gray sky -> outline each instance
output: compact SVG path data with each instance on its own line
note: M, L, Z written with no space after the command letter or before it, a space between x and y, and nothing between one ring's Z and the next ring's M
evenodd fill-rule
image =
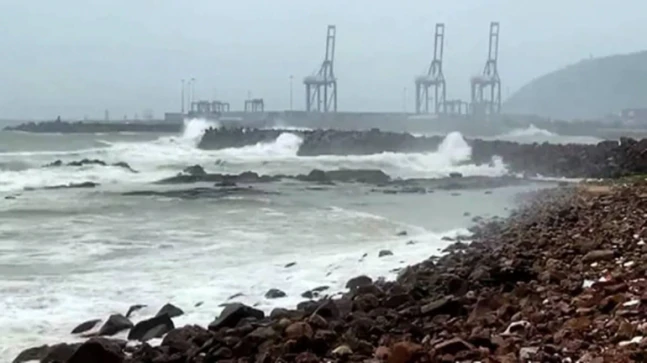
M408 88L407 109L413 110L413 78L426 70L432 54L434 24L439 21L447 24L444 66L449 98L467 98L469 94L468 77L480 72L485 62L490 21L499 21L501 26L499 67L505 96L537 76L588 57L637 51L647 48L644 0L551 0L535 1L513 0L271 0L191 0L81 0L33 1L5 0L0 2L0 45L4 51L0 59L0 118L28 118L51 119L60 114L63 118L102 117L104 110L109 109L113 119L152 108L157 116L180 108L180 79L195 77L197 98L217 98L232 103L232 110L241 108L249 90L253 97L263 97L269 110L287 109L289 105L289 75L294 74L294 105L297 110L304 107L303 77L316 71L323 59L326 25L337 24L336 74L339 80L339 110L378 111L401 111L403 107L403 89Z

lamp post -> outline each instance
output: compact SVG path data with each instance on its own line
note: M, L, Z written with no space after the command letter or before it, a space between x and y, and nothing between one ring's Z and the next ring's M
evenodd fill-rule
M289 95L289 110L292 111L293 111L293 75L290 75L289 80L290 80Z
M183 78L181 81L181 114L184 115L185 109L185 81Z

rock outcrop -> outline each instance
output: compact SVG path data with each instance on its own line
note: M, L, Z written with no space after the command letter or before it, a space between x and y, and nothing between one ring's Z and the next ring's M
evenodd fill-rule
M606 178L638 173L647 173L647 158L643 155L647 147L647 139L637 141L629 138L623 138L619 141L604 141L594 145L580 144L521 144L513 142L475 139L466 141L472 150L470 163L479 165L492 163L494 157L500 157L511 172L556 177L589 178ZM361 131L322 130L306 131L250 129L234 129L221 128L207 130L199 144L200 149L219 149L227 147L240 147L263 142L273 142L283 131L295 134L303 139L297 154L301 156L332 155L364 155L391 152L411 153L416 152L432 152L437 150L444 138L440 136L418 137L405 133L384 132L379 130Z

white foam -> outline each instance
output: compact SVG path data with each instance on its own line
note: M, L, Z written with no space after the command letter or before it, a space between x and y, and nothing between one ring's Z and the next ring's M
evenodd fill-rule
M117 216L107 215L88 223L77 224L74 230L77 238L70 238L71 227L59 220L39 224L47 238L47 252L41 256L35 253L44 246L38 235L34 235L33 241L24 241L19 248L35 251L26 259L1 255L0 263L23 261L28 263L14 268L38 268L35 279L13 280L10 285L0 280L0 342L0 358L9 362L21 349L41 344L75 340L69 333L73 327L86 320L106 317L113 313L125 313L131 304L147 304L147 310L136 315L135 321L148 317L166 302L171 302L185 310L185 315L174 319L178 326L190 323L205 324L214 319L222 308L220 304L237 292L244 295L233 300L253 305L267 312L278 306L293 306L302 300L300 293L318 286L329 285L331 293L342 290L348 278L361 274L394 277L393 268L417 262L435 253L449 243L441 240L443 233L435 233L370 214L341 208L305 208L297 213L266 207L248 209L241 215L219 213L217 209L210 209L210 223L195 224L196 213L177 214L172 211L152 218L145 214L134 214L127 220ZM286 292L289 297L272 300L263 297L268 288L278 288ZM16 233L29 228L28 222L23 225L19 223L4 227ZM377 252L382 249L390 249L395 255L379 258ZM410 235L402 237L396 236L396 232L405 228ZM285 263L298 262L294 267L285 268ZM172 225L173 229L160 229L160 225ZM418 241L413 246L405 243L411 239ZM451 235L466 231L448 231ZM286 212L291 214L289 220L284 217Z
M150 141L113 142L101 140L105 147L61 152L42 151L36 152L0 153L0 162L9 163L20 161L30 167L26 170L16 170L0 173L0 191L16 191L28 187L38 187L90 181L106 184L117 184L148 183L173 175L189 165L201 164L207 171L237 173L250 170L266 174L290 174L307 173L313 169L365 168L381 169L393 177L443 177L452 172L459 172L466 176L473 175L496 176L506 174L506 169L500 158L494 158L491 164L477 166L466 162L470 159L471 149L459 132L452 132L446 136L436 152L416 153L401 153L387 152L370 155L326 155L310 157L300 157L296 155L302 141L299 136L288 132L281 134L275 141L242 147L218 150L200 150L196 146L205 130L210 127L220 127L217 123L201 119L192 119L185 122L183 133L178 136L166 136ZM99 159L109 163L126 162L141 173L133 174L122 168L97 166L46 168L40 167L57 159L67 162L83 158Z

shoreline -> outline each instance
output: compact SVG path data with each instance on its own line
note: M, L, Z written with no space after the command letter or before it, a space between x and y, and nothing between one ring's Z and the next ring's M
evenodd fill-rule
M538 191L530 202L502 221L483 223L472 229L471 243L458 242L447 248L447 254L407 267L395 281L373 281L366 277L352 278L347 285L350 291L335 299L312 300L299 304L296 310L276 309L268 316L252 307L236 305L227 306L219 318L202 326L175 327L168 315L162 314L135 325L149 338L165 335L158 348L144 344L136 347L108 338L92 338L80 346L66 346L72 363L81 362L88 358L113 362L147 362L154 358L192 362L245 359L268 362L278 359L300 362L382 360L392 362L428 361L466 361L511 362L528 359L545 362L570 360L624 362L644 359L642 351L647 342L641 338L647 330L644 320L647 310L643 305L645 258L647 231L642 226L643 213L647 210L647 187L644 182L626 181L633 184L612 183L601 186L588 184Z

